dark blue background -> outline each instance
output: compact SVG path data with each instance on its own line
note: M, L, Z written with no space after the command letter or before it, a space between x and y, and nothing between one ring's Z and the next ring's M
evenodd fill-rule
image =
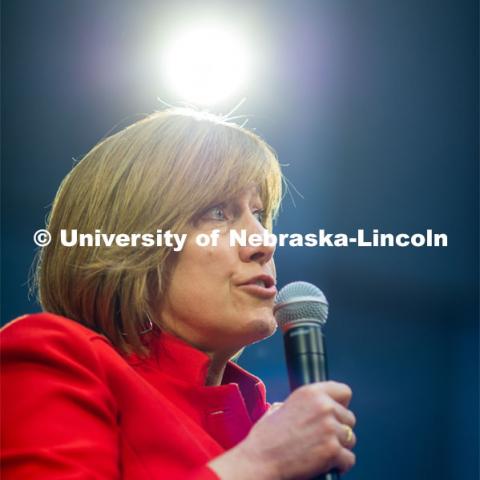
M332 305L327 332L331 377L351 384L354 392L352 407L358 417L357 465L347 478L360 480L373 479L478 479L478 5L475 1L373 0L218 2L9 0L2 3L2 322L40 307L27 298L27 279L34 252L32 233L42 226L57 187L72 165L117 123L130 124L138 114L162 108L156 97L175 102L161 82L150 47L172 22L207 7L233 22L243 20L256 32L255 41L263 57L249 89L238 94L248 100L237 113L253 113L249 123L276 148L286 175L303 197L287 194L276 231L308 233L323 228L330 232L352 233L358 228L414 233L431 229L449 234L448 248L337 248L278 248L277 261L280 285L302 278L320 286ZM265 379L271 401L283 399L288 393L280 334L246 350L239 363ZM213 110L224 114L237 102L233 100Z

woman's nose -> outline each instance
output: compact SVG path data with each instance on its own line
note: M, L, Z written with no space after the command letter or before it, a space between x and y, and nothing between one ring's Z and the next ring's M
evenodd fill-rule
M275 251L275 244L272 238L268 238L269 233L267 229L262 225L254 214L250 214L247 219L242 228L245 229L246 237L246 245L239 247L241 260L246 262L255 261L263 265L271 260ZM251 238L252 233L256 237Z

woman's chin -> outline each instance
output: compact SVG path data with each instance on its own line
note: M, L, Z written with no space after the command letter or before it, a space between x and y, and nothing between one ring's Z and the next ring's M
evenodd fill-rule
M249 324L248 327L249 336L251 337L251 341L248 343L254 343L261 340L269 337L274 334L277 328L277 324L272 314L271 318L261 318L252 320Z

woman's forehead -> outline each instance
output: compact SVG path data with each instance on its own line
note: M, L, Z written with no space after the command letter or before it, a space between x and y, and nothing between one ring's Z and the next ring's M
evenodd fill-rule
M239 201L244 199L251 200L262 200L262 188L258 185L249 185L249 186L242 188L230 195L226 195L224 199L219 201L220 203L225 202Z

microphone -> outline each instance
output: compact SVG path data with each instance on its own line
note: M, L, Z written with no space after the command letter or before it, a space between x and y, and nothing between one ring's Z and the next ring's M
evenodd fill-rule
M274 314L278 325L283 332L285 353L290 387L292 391L304 385L328 380L327 359L322 328L328 318L328 303L325 296L319 288L307 282L298 281L286 285L280 291L275 299ZM317 477L313 480L338 480L340 475L336 469Z

